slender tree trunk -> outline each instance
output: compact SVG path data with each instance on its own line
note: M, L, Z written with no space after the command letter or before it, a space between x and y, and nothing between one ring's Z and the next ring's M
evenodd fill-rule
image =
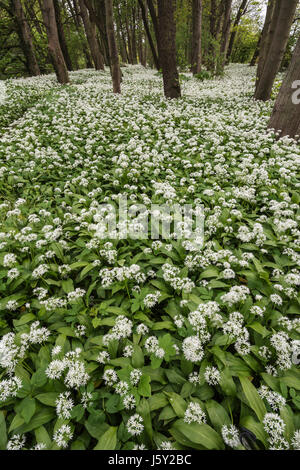
M254 97L259 100L267 101L271 96L273 84L280 67L286 48L288 42L289 36L295 13L298 4L298 0L277 0L280 4L280 10L274 35L270 48L267 54L266 60L262 74L257 86L257 89Z
M73 71L73 68L66 41L65 35L62 22L61 16L60 5L58 1L59 0L53 0L56 21L58 33L59 40L62 52L64 56L65 62L69 71Z
M90 18L89 15L88 10L83 0L79 0L80 12L82 19L86 35L89 46L91 51L92 57L94 64L96 70L104 70L104 64L103 59L97 38L96 28L96 24L91 16Z
M113 10L113 5L112 0L105 0L106 20L107 33L109 49L110 58L111 70L113 85L113 89L114 93L121 93L121 73L118 53L115 35L114 29Z
M130 63L129 53L128 52L126 39L123 26L121 14L119 7L117 9L119 26L121 38L123 46L122 49L123 49L126 56L124 62Z
M132 32L131 36L132 52L132 62L134 65L137 64L137 49L136 30L136 11L135 7L133 7L132 12Z
M259 83L262 73L265 64L267 51L272 41L276 26L279 14L279 9L280 5L277 0L269 0L267 10L265 21L262 33L260 46L259 57L256 79L256 89Z
M176 61L176 25L174 15L176 4L176 0L158 0L158 14L159 26L160 48L160 58L163 74L164 88L165 96L168 98L177 98L181 96L181 92Z
M209 27L210 36L209 41L208 52L206 61L208 70L215 74L216 70L217 61L219 53L218 37L219 37L221 26L221 22L223 15L223 0L222 0L218 6L216 0L211 0L210 8Z
M42 10L43 20L46 28L48 41L48 48L51 59L54 67L58 82L64 84L69 83L69 77L68 72L62 51L60 46L57 28L53 0L43 0L42 5Z
M251 60L249 64L250 67L255 66L260 53L261 42L262 38L262 33L261 33L257 42L257 44Z
M280 137L288 135L291 137L300 136L300 78L300 38L299 38L286 76L284 80L275 104L272 116L269 125L269 127L279 132Z
M127 12L126 13L125 19L126 31L127 37L128 49L129 61L132 65L133 63L133 59L132 46L131 37Z
M85 4L89 11L89 16L94 20L96 24L100 34L102 50L104 54L105 65L110 65L109 60L109 48L107 34L106 21L105 0L96 0L96 4L93 4L92 0L84 0Z
M232 54L233 47L235 40L237 32L237 29L240 23L241 19L245 13L248 5L248 0L242 0L242 2L240 6L236 17L234 22L233 29L231 34L227 53L227 57L228 61L229 61Z
M160 64L158 55L151 33L148 22L147 15L146 7L143 0L138 0L141 10L144 26L149 44L152 54L155 66L158 71L160 68Z
M202 61L202 13L203 7L202 0L193 0L192 5L192 65L191 70L194 75L201 73Z
M26 60L27 67L29 74L35 76L40 75L40 70L37 61L34 48L31 32L22 6L21 0L13 0L12 5L14 12L14 17L18 32L21 42L21 46L25 56Z
M160 40L159 22L158 17L155 6L154 7L153 0L147 0L148 9L151 17L155 35L156 40L157 44L158 56L161 63L160 56Z
M25 5L27 17L28 15L29 17L33 23L36 30L42 37L43 33L40 23L38 19L34 8L34 4L30 3L31 4L26 3Z
M231 23L232 0L224 0L224 16L222 32L220 51L220 61L218 69L218 74L222 74L224 70L224 68L226 61L228 46L230 33Z

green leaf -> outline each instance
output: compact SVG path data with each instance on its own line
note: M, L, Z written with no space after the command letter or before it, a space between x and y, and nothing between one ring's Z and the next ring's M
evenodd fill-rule
M25 423L29 423L36 410L36 403L35 399L29 397L25 397L27 398L24 398L19 406L19 411L21 415L24 419Z
M157 393L150 397L149 402L150 411L154 411L163 408L168 405L168 401L164 393Z
M55 416L55 412L51 409L47 408L45 408L40 411L36 413L28 424L24 424L16 429L16 433L21 434L29 432L36 429L52 420Z
M268 449L268 446L267 435L262 424L256 421L253 416L244 416L240 421L240 425L254 433L257 439L263 443L266 449Z
M251 407L256 414L260 422L262 422L265 415L267 411L263 401L257 391L253 384L252 384L248 378L244 377L239 377L243 390L250 407Z
M142 398L139 404L136 409L138 413L142 416L145 429L146 435L147 436L149 441L152 442L153 434L152 423L150 411L149 401L144 398Z
M40 368L32 375L31 380L31 384L34 386L39 388L43 386L47 383L48 379L48 378L45 373L45 368Z
M280 382L281 381L290 387L296 389L296 390L300 390L300 376L299 372L296 372L292 370L286 372L284 376L280 378Z
M98 443L94 449L95 450L113 450L116 448L117 440L117 427L109 427L109 428L101 437L98 441Z
M50 449L52 442L50 437L45 427L43 426L42 426L34 430L37 443L45 444L46 445L46 449Z
M144 356L142 350L139 346L135 344L134 347L133 345L134 351L132 357L132 363L133 367L138 368L139 368L143 367L144 363Z
M204 447L209 450L223 450L225 447L222 439L220 435L212 428L206 424L199 424L194 422L189 424L185 423L183 419L179 419L173 424L172 429L177 430L184 435L187 439L193 443L202 445Z
M183 418L184 417L187 406L187 404L183 398L179 395L175 393L171 392L165 392L165 395L167 395L170 404L179 418Z
M138 385L138 392L141 396L146 397L150 397L151 395L151 388L150 383L151 379L149 375L142 375L142 376Z
M49 392L45 393L42 393L35 396L36 399L40 402L48 406L55 407L56 407L56 401L59 395L59 393L53 392Z
M7 435L5 419L4 414L1 410L0 413L0 450L4 450L6 449L7 441Z
M68 279L66 280L62 280L61 284L64 292L67 294L74 291L74 286L73 281L72 279Z
M230 396L235 396L236 394L236 386L229 369L227 368L226 368L221 371L221 374L220 385L225 395Z
M210 420L214 428L219 432L220 432L223 425L230 425L231 421L225 409L220 404L213 400L208 400L210 401L205 402L205 404L208 414Z

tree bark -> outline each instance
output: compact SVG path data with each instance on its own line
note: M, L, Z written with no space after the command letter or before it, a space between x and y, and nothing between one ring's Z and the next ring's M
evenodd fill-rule
M114 29L113 10L113 5L112 0L105 0L106 20L106 24L108 41L110 58L111 70L113 85L113 89L114 93L121 93L121 73L118 53L115 35Z
M159 69L160 71L160 64L158 55L151 33L148 22L147 16L146 7L143 0L138 0L141 9L144 26L149 44L152 54L155 65L158 71Z
M273 84L280 67L286 48L297 5L298 5L298 0L277 0L280 5L280 9L276 27L271 45L267 54L265 63L261 77L258 83L255 95L255 99L266 101L271 98Z
M71 71L73 70L72 62L69 53L67 45L64 31L61 16L60 6L58 0L53 0L56 21L58 33L59 40L61 48L68 70Z
M159 61L160 59L160 38L159 21L157 13L155 7L153 3L153 0L147 0L148 9L151 17L155 35L157 46Z
M137 64L137 48L136 29L136 12L135 5L132 9L132 31L131 35L132 53L132 62L134 65Z
M221 74L223 73L226 60L228 47L231 24L231 22L232 0L224 0L224 15L222 33L220 51L220 61L217 73Z
M22 5L21 0L12 0L12 6L14 10L14 17L21 43L21 46L26 59L26 63L29 74L35 76L40 75L40 71L36 57L32 37L31 33Z
M191 70L194 75L201 73L202 63L202 17L203 7L202 0L193 0L192 5L192 61L192 65Z
M97 38L96 28L96 24L93 19L93 18L89 16L88 10L85 5L84 0L79 0L80 12L82 19L87 39L91 52L93 62L96 70L104 70L104 64L103 59Z
M255 66L260 53L261 42L262 38L262 33L261 33L257 42L257 44L251 60L249 64L250 67Z
M42 14L44 23L46 28L48 43L48 48L51 59L54 67L58 82L62 84L65 84L69 82L69 77L68 72L62 51L60 46L57 28L54 7L53 0L43 0L42 5Z
M300 136L300 79L300 38L299 38L286 76L284 80L275 104L272 116L268 127L274 129L279 132L279 136L282 137L287 135L291 137Z
M266 54L269 47L272 41L277 22L279 13L279 9L280 3L276 0L269 0L267 10L266 16L261 38L259 54L259 58L257 70L256 81L256 89L260 80L266 59ZM275 9L275 4L276 6L276 12Z
M93 18L96 24L100 34L101 40L102 50L104 54L105 65L110 65L109 52L109 48L107 34L106 21L105 0L98 0L94 3L90 0L84 0L85 4L89 11L90 18Z
M223 1L221 1L218 6L216 0L211 0L210 5L209 28L210 35L208 49L208 55L206 60L206 64L209 71L215 74L216 70L218 52L218 47L217 43L220 32L221 26L221 22L223 15Z
M242 3L241 3L235 19L232 32L230 38L227 54L227 58L229 61L232 54L233 47L235 40L237 32L237 29L239 25L241 20L247 9L248 3L249 0L242 0Z
M160 49L160 59L162 68L164 85L164 90L166 98L178 98L181 96L181 92L176 61L176 25L174 15L176 3L176 0L158 0L158 15L159 27Z

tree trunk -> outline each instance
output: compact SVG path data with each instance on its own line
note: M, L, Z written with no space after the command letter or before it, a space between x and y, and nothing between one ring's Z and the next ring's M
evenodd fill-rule
M156 50L155 44L154 44L148 22L147 15L146 7L143 0L138 0L141 9L144 26L149 44L152 54L155 66L159 71L160 67L160 64L158 54Z
M22 5L21 0L14 0L12 1L15 16L14 17L21 43L21 46L25 56L26 60L27 67L29 74L35 76L40 75L40 71L35 54L35 52L31 33L24 11Z
M228 61L229 61L232 54L233 47L235 40L237 32L237 29L240 23L241 19L245 13L248 5L248 0L242 0L242 2L237 13L237 15L234 22L233 29L231 34L227 53L227 57Z
M223 1L221 1L218 6L216 0L211 0L210 8L209 25L210 38L209 39L208 52L206 60L206 64L209 71L215 74L216 70L217 59L219 51L218 48L218 43L217 43L220 32L221 26L221 22L223 15Z
M273 39L269 50L267 54L266 60L261 77L259 81L255 95L255 99L266 101L270 99L275 78L279 70L286 48L297 5L298 5L298 0L277 0L280 4L280 11Z
M164 86L164 90L166 98L177 98L181 96L181 92L176 61L176 25L174 15L176 3L176 0L158 0L158 15L159 27L160 49L160 59L162 67Z
M128 52L126 39L124 31L122 19L120 10L118 5L117 11L118 15L119 28L122 42L123 47L122 48L126 57L124 61L125 62L130 63L129 53Z
M54 67L58 82L62 84L65 84L69 82L69 77L68 72L62 51L60 46L57 28L53 0L43 0L42 5L42 14L44 23L46 28L48 43L48 48L51 59Z
M260 53L260 50L262 38L262 33L261 33L257 42L257 44L251 60L249 64L250 67L255 66Z
M107 35L108 39L109 51L110 58L111 70L113 85L113 89L114 93L121 93L121 73L118 53L115 35L114 29L113 10L113 5L112 0L105 0L106 20Z
M147 0L147 3L154 30L157 46L159 60L161 63L160 56L160 40L159 22L155 7L153 3L153 0Z
M268 127L274 129L279 132L280 137L288 135L291 137L300 136L300 93L299 89L300 85L300 38L299 38L286 76L284 80L275 104L272 116Z
M109 60L109 48L107 34L106 21L105 0L98 0L94 3L90 0L84 0L85 4L89 11L89 15L95 22L100 33L102 50L104 54L105 65L110 65Z
M262 32L260 47L259 54L259 58L257 70L256 81L256 89L260 80L266 59L267 51L272 41L277 22L279 13L279 9L280 3L276 0L269 0L268 3L267 11L264 26ZM276 4L276 10L274 9Z
M230 32L231 24L231 22L232 0L224 0L224 15L222 33L220 51L220 57L219 66L217 72L220 76L223 72L226 61Z
M135 7L133 7L132 12L132 32L131 36L132 52L132 62L134 65L137 64L137 49L136 30L136 11Z
M192 48L192 65L191 70L194 75L201 73L202 61L202 11L203 7L202 0L193 0L192 5Z
M86 35L91 52L94 65L96 70L104 70L104 64L103 59L97 38L96 28L96 24L91 16L90 18L89 15L88 10L83 0L79 0L80 12L82 19Z
M66 41L65 35L62 23L61 16L60 6L58 0L53 0L56 21L58 33L59 40L61 48L68 70L72 72L73 68Z

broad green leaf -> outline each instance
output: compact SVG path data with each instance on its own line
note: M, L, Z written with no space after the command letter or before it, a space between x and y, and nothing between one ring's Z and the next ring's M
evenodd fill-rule
M7 441L7 437L6 424L4 415L3 411L0 411L0 450L4 450L6 449Z
M180 432L190 441L193 443L202 445L204 447L209 450L223 450L225 446L223 441L220 435L212 428L206 424L199 424L194 422L189 424L183 421L183 419L179 419L173 424L172 429L178 430Z
M223 407L223 406L214 400L210 400L204 403L207 410L208 415L213 427L219 432L220 432L223 425L230 425L231 421L226 411Z
M95 450L113 450L116 448L117 440L117 427L111 427L99 438L98 443L94 449Z
M242 377L240 377L240 381L245 395L250 407L251 407L256 414L260 422L262 422L265 415L267 411L263 401L257 391L257 390L248 378Z

